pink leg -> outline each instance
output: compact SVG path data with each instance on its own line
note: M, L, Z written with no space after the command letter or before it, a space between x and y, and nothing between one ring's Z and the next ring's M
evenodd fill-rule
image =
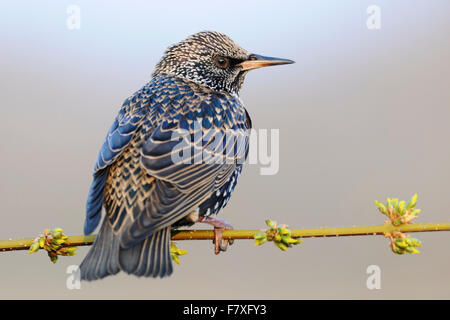
M223 231L228 229L233 229L233 227L227 222L221 219L208 217L209 218L200 217L197 222L206 223L213 226L214 228L214 232L215 236L214 241L215 248L214 251L216 255L220 253L220 251L226 251L229 242L230 246L233 242L233 240L224 240L222 239L222 235Z

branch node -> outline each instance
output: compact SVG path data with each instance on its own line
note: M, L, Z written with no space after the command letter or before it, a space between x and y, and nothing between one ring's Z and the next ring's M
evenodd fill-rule
M298 238L296 239L292 238L292 233L288 226L284 224L277 226L277 222L267 218L266 223L269 228L266 229L261 232L254 234L255 243L255 247L261 245L267 241L273 241L276 246L281 250L286 251L290 247L304 242Z
M390 219L385 221L385 224L391 224L394 228L397 227L408 224L412 224L412 220L416 218L421 211L421 210L415 208L417 201L417 194L415 194L406 205L406 201L401 201L397 198L388 198L386 203L375 201L375 204L381 213L387 216ZM421 241L417 239L405 234L402 232L394 230L395 231L383 233L385 237L390 239L390 246L392 251L396 254L401 255L405 253L416 254L420 252L416 248L421 246Z
M35 238L29 249L29 254L36 252L41 248L47 251L49 257L52 262L57 263L58 255L67 256L72 256L76 254L77 246L68 247L63 245L67 242L68 237L64 234L62 228L54 228L53 230L45 229L44 233Z

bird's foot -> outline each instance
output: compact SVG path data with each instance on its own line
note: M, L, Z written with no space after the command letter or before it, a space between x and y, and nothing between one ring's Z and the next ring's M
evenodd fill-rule
M207 217L209 218L200 217L198 221L196 222L206 223L212 225L214 228L214 238L213 242L215 246L214 251L216 255L220 253L222 251L226 251L229 243L231 245L233 244L233 240L232 239L226 240L223 239L222 236L224 230L229 230L233 229L232 225L225 221L217 218L213 218Z

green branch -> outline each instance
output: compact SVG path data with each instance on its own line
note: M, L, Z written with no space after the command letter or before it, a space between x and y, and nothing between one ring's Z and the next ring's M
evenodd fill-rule
M371 226L332 228L296 229L291 229L291 238L313 238L328 237L359 236L385 235L385 233L399 232L403 233L445 231L450 231L450 222L441 222L439 223L426 223L403 225L397 227L390 224ZM179 230L175 232L171 239L175 241L184 240L214 240L214 232L211 230ZM0 240L0 251L28 250L34 241L33 237L24 239L12 240ZM223 233L223 239L253 239L256 234L261 232L261 230L225 230ZM69 236L63 246L91 246L95 239L96 235L88 236Z
M256 245L261 245L267 241L272 242L279 248L284 251L291 247L302 242L299 238L339 237L346 236L368 236L381 235L389 239L392 251L397 254L418 253L417 247L421 246L421 241L404 233L446 231L450 231L450 222L412 224L412 220L418 217L420 210L415 208L418 195L414 195L408 203L395 198L388 198L386 203L374 201L380 212L388 218L383 225L360 227L326 228L302 229L290 229L285 225L277 225L276 221L266 220L268 228L263 230L224 230L222 236L225 240L253 239ZM75 254L76 247L91 245L95 240L96 235L86 236L66 236L59 227L52 230L46 229L43 234L34 239L5 240L0 242L0 251L28 250L32 253L42 249L46 250L52 262L56 262L58 255L69 256ZM174 230L172 236L172 241L185 240L214 240L214 230ZM179 263L179 256L186 254L187 250L179 249L172 242L171 247L171 255L174 262Z

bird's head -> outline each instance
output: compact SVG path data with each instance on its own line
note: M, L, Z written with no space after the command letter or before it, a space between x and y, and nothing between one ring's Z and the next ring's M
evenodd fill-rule
M164 73L175 75L203 85L211 89L219 91L226 91L232 93L238 93L243 83L246 73L251 70L262 67L269 66L294 63L294 61L285 59L266 57L250 53L238 45L230 37L218 32L205 31L197 33L178 43L169 47L154 71L153 76Z

